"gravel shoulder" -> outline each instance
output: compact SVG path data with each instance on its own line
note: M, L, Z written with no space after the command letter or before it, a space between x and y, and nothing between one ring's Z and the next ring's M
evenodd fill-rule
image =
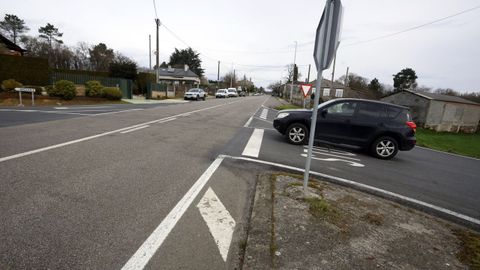
M279 173L268 173L259 177L245 254L244 269L400 269L479 269L479 235L460 226L378 197L348 188L316 180L310 181L308 198L304 198L301 176ZM470 242L465 241L465 235L470 236Z

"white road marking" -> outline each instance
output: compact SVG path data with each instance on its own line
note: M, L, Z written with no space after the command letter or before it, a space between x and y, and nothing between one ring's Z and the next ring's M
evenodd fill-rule
M312 160L313 159L321 161L334 162L338 161L347 163L351 166L356 167L364 167L366 166L360 163L349 160L342 159L338 158L320 158L318 157L312 156ZM301 154L302 157L307 158L307 154Z
M205 194L197 205L197 206L213 237L223 259L226 262L232 238L236 223L233 218L212 189L209 187Z
M261 107L264 107L264 105L266 102L267 101L268 101L270 97L267 97L261 105Z
M254 130L249 140L246 145L242 154L242 155L247 156L254 157L258 157L260 150L263 138L264 130L262 129L254 129Z
M318 151L312 150L312 153L322 155L332 156L333 157L345 159L357 161L361 161L360 159L354 158L343 156L327 153L328 152ZM308 150L306 149L304 149L304 153L308 153ZM302 156L304 155L302 154L301 154Z
M120 132L137 127L157 123L183 115L179 114L177 115L171 116L135 125L115 130L94 135L62 143L41 148L8 156L0 158L0 162L2 162L22 157L42 152L62 147L77 143L82 142L101 137ZM238 102L242 101L240 100L228 103L205 108L192 111L191 113L195 113L198 112L212 109L224 106Z
M178 119L176 117L172 117L174 118L167 119L160 121L156 122L159 124L164 123Z
M149 125L145 125L143 126L142 126L131 129L121 132L119 133L124 134L128 133L138 130L143 129L149 127Z
M54 107L54 109L61 110L65 110L70 108L67 107Z
M125 112L134 111L145 110L143 109L138 108L136 109L132 109L119 111L109 112L104 113L92 114L90 115L93 116L105 115L112 114L122 113Z
M253 118L253 116L251 116L245 124L244 127L249 127L250 124Z
M266 122L271 123L273 123L273 121L270 121L262 118L254 117L255 119Z
M267 118L268 113L268 109L265 109L265 107L262 111L261 116L260 114L260 118L266 120Z
M444 154L459 157L469 159L476 160L480 160L480 159L472 157L467 156L463 156L458 154L451 153L442 151L429 148L423 147L416 145L415 148L419 148L425 150L427 150Z
M122 270L143 269L158 249L182 216L205 185L220 165L224 158L223 156L218 156L215 160L200 177L170 212L163 220L160 224L145 241L122 268Z
M388 197L394 198L426 208L432 209L436 211L462 220L467 221L480 227L480 220L451 210L428 203L392 192L382 189L367 185L343 178L329 175L313 171L310 171L310 174L326 178L341 184L358 188L362 190L367 190L371 192L382 194ZM302 172L306 171L304 169L278 163L255 159L243 157L237 157L225 155L221 155L218 157L228 158L236 160L243 160L286 169L294 171Z
M70 112L58 111L53 111L35 110L29 110L31 109L23 110L5 109L0 109L0 111L7 112L26 112L30 113L35 112L43 113L58 114L75 115L79 115L88 116L91 114L86 114Z
M323 147L313 146L313 150L315 150L329 153L334 154L336 154L346 156L356 156L356 154L349 152L336 149L329 148ZM308 149L308 146L304 146L305 149Z

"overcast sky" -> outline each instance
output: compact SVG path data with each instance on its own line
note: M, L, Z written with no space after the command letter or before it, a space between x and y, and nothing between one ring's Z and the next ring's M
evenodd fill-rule
M335 79L346 73L347 66L352 72L370 79L378 78L381 83L393 84L392 75L407 67L413 68L417 73L419 85L437 88L452 88L462 92L469 91L480 91L480 71L477 65L480 61L480 8L415 30L370 42L358 43L408 29L480 6L480 0L342 0L345 9L343 25L342 41L338 51ZM257 86L265 86L286 76L286 65L294 62L294 42L298 41L297 62L304 79L308 72L308 65L312 64L311 78L315 78L316 72L313 63L313 44L315 33L325 1L303 0L290 1L282 0L251 0L233 1L229 0L177 1L156 0L158 18L178 37L173 36L164 26L160 30L160 62L167 61L175 47L180 49L189 46L201 53L202 65L209 79L217 79L217 60L222 62L220 76L235 67L237 75L251 77ZM152 51L155 45L155 13L152 0L133 1L129 0L94 0L71 1L49 0L28 0L14 1L0 0L0 15L3 20L4 14L14 14L23 19L30 28L29 35L38 35L38 28L48 23L55 25L64 34L63 39L67 45L75 45L81 41L93 44L103 43L135 60L140 66L148 67L148 35L152 34ZM322 76L330 78L332 70L325 70Z

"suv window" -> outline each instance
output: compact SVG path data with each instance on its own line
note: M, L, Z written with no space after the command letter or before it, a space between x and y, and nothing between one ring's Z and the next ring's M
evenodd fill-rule
M411 121L409 111L405 109L391 106L387 106L387 116L389 119L393 119L400 122L406 122Z
M327 111L329 115L348 116L353 116L357 104L358 103L349 101L347 102L341 102L333 105L327 108Z
M362 119L380 118L383 110L383 106L384 105L367 102L361 102L358 109L357 114L357 118Z

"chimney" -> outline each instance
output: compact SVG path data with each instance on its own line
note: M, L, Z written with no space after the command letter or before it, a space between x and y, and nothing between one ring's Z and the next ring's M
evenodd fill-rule
M184 70L186 73L189 69L189 66L185 64L184 66Z

